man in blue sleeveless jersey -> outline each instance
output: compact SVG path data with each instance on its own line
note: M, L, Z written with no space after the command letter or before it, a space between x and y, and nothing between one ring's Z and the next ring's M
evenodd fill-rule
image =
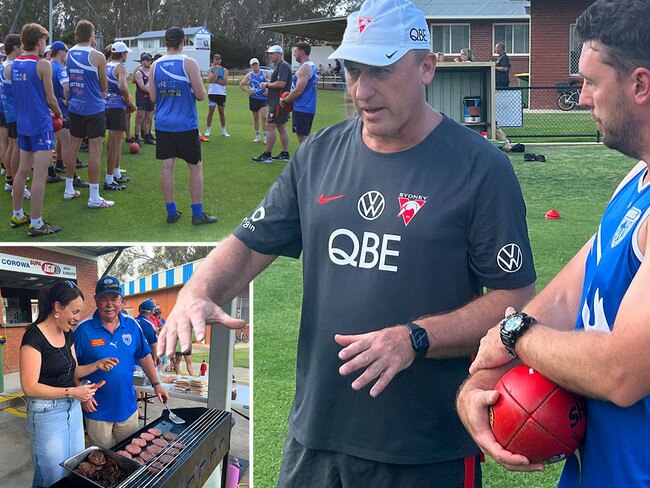
M88 204L89 208L107 208L113 206L114 202L102 198L99 193L100 165L103 141L106 129L104 99L107 89L106 66L106 57L91 46L95 43L95 29L93 24L86 20L79 20L74 31L77 44L68 50L67 65L70 82L69 115L69 128L71 137L70 148L66 156L66 168L74 168L84 138L88 138L88 178L90 193Z
M646 0L597 0L576 21L576 34L583 44L578 70L584 79L579 105L590 108L605 145L641 162L634 167L617 188L605 211L595 235L534 300L524 307L524 312L512 315L504 324L489 331L470 370L471 376L459 393L458 407L462 420L480 447L508 469L525 471L542 470L543 466L530 464L526 458L504 450L496 441L489 428L487 407L495 402L498 396L492 389L499 377L514 364L513 355L565 388L587 396L587 434L578 459L575 455L567 459L559 485L563 488L586 487L646 487L650 478L650 451L648 445L650 426L650 357L647 350L650 343L650 302L648 295L650 284L650 238L650 86L650 30L646 24L650 14L650 3Z
M0 70L0 81L3 85L2 102L4 111L7 130L7 141L2 158L6 168L6 179L5 190L11 192L13 189L13 176L18 169L19 161L19 152L17 144L17 139L15 110L11 80L11 65L15 59L22 53L21 43L19 34L10 34L6 36L4 45L7 56L3 61ZM13 219L9 222L11 227L15 227L29 223L29 218L23 215L23 219L17 220ZM29 198L29 190L25 189L25 198Z
M136 320L120 313L123 298L119 280L110 276L104 276L96 283L95 296L96 310L93 315L81 322L75 331L75 348L80 365L91 363L101 358L114 357L120 361L109 371L98 371L86 377L93 382L105 380L108 387L103 393L82 404L85 414L88 437L91 445L109 448L138 430L138 411L135 391L133 387L133 374L136 365L140 365L148 378L159 400L166 403L169 399L169 394L160 383L147 339Z
M109 139L107 151L107 169L104 186L104 190L123 190L127 188L114 180L114 174L115 168L119 168L123 135L127 128L126 108L129 108L132 113L136 108L131 98L127 83L128 72L125 65L128 53L132 51L123 42L119 41L112 44L110 62L107 63L106 71L108 87L105 100L106 125L109 132Z
M266 90L260 87L261 83L270 81L270 72L266 70L261 70L258 58L252 58L249 62L251 69L239 82L240 88L249 95L249 110L252 112L256 137L252 142L257 143L262 140L266 144L267 132L267 97L265 93ZM260 138L260 115L263 132L263 139Z
M293 76L291 90L288 96L279 101L283 107L293 102L292 130L296 135L299 143L302 143L310 134L314 116L316 111L316 103L318 79L317 67L309 59L311 48L310 44L306 42L299 42L294 47L294 56L297 62L301 65Z
M49 224L44 221L42 214L47 171L52 159L51 152L55 145L54 135L50 110L61 119L62 115L55 97L52 84L52 67L48 61L40 57L45 47L49 32L39 24L31 23L23 26L21 30L21 40L23 47L23 54L17 57L11 67L11 77L16 116L20 162L18 170L14 176L14 188L12 193L13 215L18 221L23 215L23 192L27 176L33 168L33 175L31 209L31 221L28 231L30 238L56 233L61 229Z
M204 100L206 95L198 64L194 59L181 54L185 37L183 29L175 26L166 31L165 38L168 53L153 63L149 90L151 101L156 103L155 120L157 141L156 150L156 158L162 161L161 184L167 212L167 223L175 223L181 216L181 212L177 211L174 193L174 165L177 157L186 161L190 175L190 185L192 222L195 226L217 222L217 217L204 213L202 201L204 185L198 127L198 114L195 102Z

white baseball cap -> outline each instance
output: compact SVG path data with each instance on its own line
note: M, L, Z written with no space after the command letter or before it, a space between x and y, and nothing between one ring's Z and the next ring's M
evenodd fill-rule
M44 48L43 54L44 54L48 53L51 49L51 45L46 45L45 50Z
M251 58L249 62L249 65L258 64L260 64L258 59L256 58Z
M126 52L128 53L133 51L122 41L118 41L114 43L113 44L111 48L111 52L118 53L122 52Z
M342 59L373 66L387 66L396 62L412 49L431 49L429 29L423 14L413 3L407 0L366 0L358 12L354 12L348 16L346 29L340 46L327 59Z
M265 51L268 53L283 53L283 50L281 46L279 45L272 45Z

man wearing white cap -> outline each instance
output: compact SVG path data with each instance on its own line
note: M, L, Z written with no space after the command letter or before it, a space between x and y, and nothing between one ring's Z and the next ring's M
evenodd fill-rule
M430 48L429 29L422 13L406 0L369 0L350 16L342 44L331 56L344 60L348 89L359 115L311 136L299 149L258 208L213 251L181 292L159 340L159 349L170 351L177 333L184 347L189 343L191 322L200 340L205 322L219 322L231 327L241 326L215 305L227 302L240 287L280 256L303 257L303 303L297 355L296 387L279 480L279 487L403 488L480 486L479 452L456 415L454 398L482 336L511 303L521 307L534 293L535 274L527 232L523 198L509 160L480 135L441 115L426 103L425 88L433 79L436 59Z
M127 83L128 72L125 64L128 53L132 51L121 40L112 44L110 62L107 63L106 69L108 88L104 102L106 117L106 126L109 131L109 138L107 152L107 169L104 186L104 190L123 190L127 188L114 180L114 169L119 166L123 134L127 128L126 111L128 107L130 113L135 111L136 107L132 100Z
M261 116L263 131L263 142L266 143L267 137L267 97L265 88L261 88L261 84L270 81L270 71L260 69L259 59L253 57L249 63L251 69L239 83L240 88L249 95L249 110L252 112L256 137L253 141L255 143L260 142L260 114Z
M290 157L288 150L289 146L289 135L286 128L286 124L289 118L289 114L285 109L280 106L280 102L281 96L284 92L288 92L291 86L291 67L283 58L283 50L281 46L277 45L273 45L267 49L267 54L270 61L276 65L272 73L270 81L261 83L260 88L268 90L268 109L267 138L265 152L258 157L252 158L252 162L271 163L275 160L282 161L289 161ZM272 152L276 139L276 129L280 136L281 148L281 152L276 156L272 156Z

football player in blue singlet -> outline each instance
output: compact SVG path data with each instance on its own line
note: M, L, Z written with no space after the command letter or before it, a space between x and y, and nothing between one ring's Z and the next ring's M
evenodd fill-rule
M266 119L268 114L266 90L260 87L261 83L270 81L270 71L260 69L259 59L253 57L249 63L251 69L239 83L240 88L249 95L249 110L252 112L256 137L252 142L256 143L260 142L260 114L262 119L263 137L263 142L266 143L267 131L267 123Z
M13 92L11 82L11 64L22 52L21 42L19 34L8 34L5 39L5 50L7 54L6 58L2 63L0 71L0 81L3 86L3 96L2 100L6 121L8 142L3 155L3 160L7 169L7 180L5 186L5 190L11 192L13 188L13 176L17 172L19 164L19 152L17 141L16 119ZM20 219L16 219L15 215L10 222L10 227L15 227L29 223L29 217L24 215ZM24 194L25 199L30 197L29 190L25 187Z
M286 104L293 103L292 129L300 143L309 137L313 120L316 110L316 102L318 79L317 69L314 63L309 60L309 56L311 51L311 46L306 42L300 42L295 45L293 50L295 59L301 65L293 76L291 90L288 96L280 100L281 106L286 106Z
M204 185L196 103L205 99L206 95L198 64L195 60L182 54L185 33L181 28L174 26L166 31L165 40L167 47L167 54L155 61L150 72L150 82L149 91L151 101L156 104L155 115L156 137L156 158L162 161L161 184L167 212L167 223L175 223L181 216L181 212L177 211L174 193L174 165L177 157L186 161L189 171L192 217L192 224L197 225L217 222L217 217L204 213L202 200Z
M111 59L106 68L107 74L108 88L105 99L106 124L109 131L109 139L107 151L107 169L104 186L104 190L123 190L127 188L114 180L114 168L119 168L123 134L126 130L127 126L126 112L127 106L132 113L136 109L128 89L127 80L128 72L125 65L128 53L132 52L123 41L118 41L111 45Z
M11 67L11 79L15 105L20 161L18 170L14 176L14 188L12 194L13 216L19 219L23 214L23 191L28 173L33 169L31 209L32 214L28 234L31 238L56 233L60 228L44 222L42 210L47 173L47 169L51 162L51 151L55 148L55 143L51 112L62 119L62 114L55 97L52 82L52 67L48 61L40 57L46 45L48 31L39 24L31 23L23 26L21 30L21 40L24 53L17 57Z
M89 208L105 208L113 206L114 202L102 198L99 193L100 163L103 141L106 130L106 124L104 98L107 89L106 66L106 57L91 46L95 43L95 26L87 20L80 20L75 26L75 37L77 44L68 50L67 67L70 81L69 86L70 91L69 106L69 127L71 138L70 149L66 156L66 168L74 168L83 139L87 136L89 149L88 166L88 177L90 193L88 204Z
M650 452L648 446L650 427L650 356L647 350L650 343L650 260L644 257L650 254L650 54L650 32L646 21L650 16L650 3L646 0L597 0L577 19L575 32L582 47L579 70L584 79L580 100L581 106L590 108L605 145L640 161L620 183L606 209L595 235L534 300L524 307L524 312L535 318L536 323L517 314L508 319L509 325L494 327L484 339L468 380L458 396L459 411L469 431L480 446L506 468L523 471L542 470L542 465L530 465L525 457L506 451L497 444L489 428L487 407L495 402L498 396L492 389L501 374L514 365L504 345L523 362L565 388L587 396L587 433L579 455L567 458L559 484L561 488L647 487L650 479Z

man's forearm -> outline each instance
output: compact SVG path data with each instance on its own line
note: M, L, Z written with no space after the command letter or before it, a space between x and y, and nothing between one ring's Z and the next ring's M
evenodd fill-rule
M533 284L513 290L493 290L460 308L448 313L416 319L416 323L427 330L430 346L427 356L429 358L457 357L474 353L478 350L480 340L488 330L504 318L504 311L510 306L520 310L534 295L535 289Z

